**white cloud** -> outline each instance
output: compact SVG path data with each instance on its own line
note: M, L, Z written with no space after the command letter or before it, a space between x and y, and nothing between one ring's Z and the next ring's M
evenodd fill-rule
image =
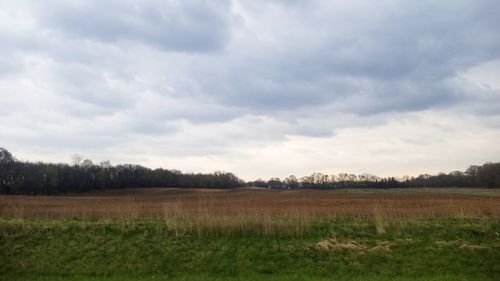
M500 39L497 35L500 7L495 1L445 1L437 4L426 1L411 3L388 1L374 3L363 1L144 1L53 1L40 3L33 1L3 1L0 5L0 144L25 160L68 161L71 154L80 153L97 160L110 159L115 163L125 162L195 171L229 170L247 178L304 174L314 171L334 171L373 172L383 175L457 169L473 163L499 160L493 144L499 141L500 89Z

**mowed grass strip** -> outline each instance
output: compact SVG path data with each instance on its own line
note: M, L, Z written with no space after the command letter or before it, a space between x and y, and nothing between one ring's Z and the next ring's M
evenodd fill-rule
M178 232L163 221L102 220L94 221L60 220L0 220L0 280L264 280L482 280L500 280L500 221L495 218L444 218L406 219L384 222L382 232L379 223L373 219L350 218L313 221L309 230L299 235L286 232L267 234L256 232Z

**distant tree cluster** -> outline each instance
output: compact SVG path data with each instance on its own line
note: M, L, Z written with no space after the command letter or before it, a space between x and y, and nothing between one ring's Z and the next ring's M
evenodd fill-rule
M489 163L479 166L471 166L465 171L456 171L434 175L425 174L417 177L406 177L398 178L392 177L382 178L367 173L360 175L342 173L335 175L329 175L318 173L299 178L292 175L282 180L278 178L272 178L266 181L258 180L246 183L231 173L225 172L219 172L204 174L183 173L177 170L160 169L150 169L139 165L127 164L113 166L108 160L95 164L90 160L77 156L73 156L73 164L32 163L19 161L6 149L0 148L0 194L20 194L45 195L84 192L99 189L114 189L140 187L175 187L198 188L231 188L245 185L276 189L328 189L351 188L396 188L431 187L500 187L500 163Z
M34 163L18 161L6 149L0 148L0 194L19 194L42 195L82 192L100 189L113 189L137 187L173 187L202 188L230 188L244 185L244 182L231 173L223 172L218 172L207 174L186 174L176 170L158 169L151 169L137 165L127 164L113 166L108 160L95 165L91 160L74 156L72 165L64 164Z
M481 166L471 166L465 171L455 171L448 173L441 173L434 175L424 174L417 177L409 177L407 176L399 178L391 177L382 178L369 174L356 175L354 174L341 173L337 175L328 175L320 173L313 173L312 175L299 178L293 175L282 180L279 178L272 178L266 181L260 179L247 183L247 186L252 186L276 189L328 189L351 188L400 188L423 187L500 187L500 162L498 163L487 163Z

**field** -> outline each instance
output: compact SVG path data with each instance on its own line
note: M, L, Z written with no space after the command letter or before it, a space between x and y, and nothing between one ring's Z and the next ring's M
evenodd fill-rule
M195 189L149 188L113 190L66 196L35 197L25 196L0 196L0 280L317 280L500 280L500 189L395 189L385 190L361 189L327 190Z

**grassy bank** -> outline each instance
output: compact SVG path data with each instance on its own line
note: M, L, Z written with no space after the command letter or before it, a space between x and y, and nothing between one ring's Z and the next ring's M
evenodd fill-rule
M269 233L245 228L219 232L215 229L203 232L192 229L179 230L163 221L113 220L86 221L80 220L0 220L0 280L247 280L492 280L500 280L500 220L496 218L425 218L384 221L374 219L338 218L312 221L302 232L277 231Z

